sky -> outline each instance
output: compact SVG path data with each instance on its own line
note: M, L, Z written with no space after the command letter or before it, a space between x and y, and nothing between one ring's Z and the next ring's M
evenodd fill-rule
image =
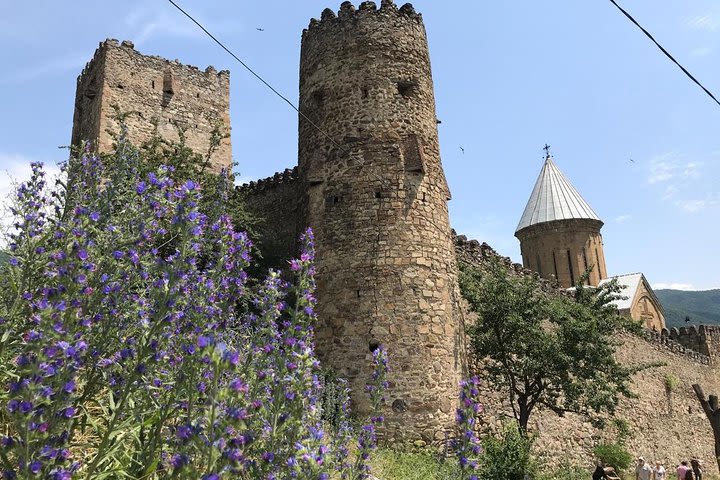
M717 246L720 233L720 109L606 0L418 1L412 3L424 18L430 46L443 164L453 197L450 203L451 225L459 232L489 245L520 263L519 243L513 234L543 163L543 146L548 142L557 165L605 222L602 232L609 275L642 271L654 287L694 290L720 288L720 257ZM36 0L32 2L0 1L0 200L10 193L11 178L22 179L29 171L29 161L40 160L51 166L65 158L71 132L76 78L102 39L109 38L133 40L137 50L204 68L208 65L231 70L231 115L233 152L241 180L260 179L297 163L297 114L205 36L165 0L126 0L119 2ZM185 8L282 93L296 103L301 32L326 6L337 10L341 0L277 0L273 2L234 0L178 0ZM709 89L720 96L720 3L715 0L680 2L649 0L620 0L621 4Z

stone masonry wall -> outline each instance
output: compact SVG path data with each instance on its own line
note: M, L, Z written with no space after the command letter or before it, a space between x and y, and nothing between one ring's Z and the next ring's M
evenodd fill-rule
M169 140L179 140L178 128L184 129L187 145L198 153L206 153L210 144L211 134L216 124L221 125L221 133L226 134L211 159L211 168L215 171L231 167L232 159L229 132L230 127L229 108L229 71L217 72L212 66L203 71L195 67L153 56L143 55L136 51L131 42L108 39L102 42L78 79L76 94L72 144L76 145L82 140L89 140L95 143L100 152L106 152L112 149L113 138L108 131L119 133L117 122L113 118L115 105L121 112L130 114L126 119L129 138L137 146L151 138L154 131L153 121L157 121L158 134Z
M300 184L297 178L297 168L286 170L271 177L254 182L238 187L237 191L243 199L245 208L260 222L255 228L257 244L263 256L263 261L265 265L281 268L287 266L286 262L297 254L297 241L300 231L306 227L300 216L299 205L298 201Z
M718 358L720 355L720 327L716 326L699 325L701 326L696 326L677 328L673 328L669 330L669 337L686 347L702 353L710 357L710 362L718 366Z
M458 305L459 292L447 208L449 193L441 165L430 60L422 17L408 4L398 8L391 0L383 0L380 8L373 2L362 2L357 10L350 2L344 2L337 14L328 8L303 33L300 68L300 109L310 120L300 116L299 143L299 171L302 183L304 217L315 230L317 250L318 318L317 344L321 360L350 379L355 407L362 415L368 407L363 387L371 375L371 353L381 343L387 347L393 369L389 378L391 384L383 434L395 439L441 441L453 426L458 383L464 372L464 331Z
M621 400L616 417L627 421L632 432L627 447L634 455L642 455L649 460L663 460L666 465L676 465L680 460L696 457L704 461L710 472L715 468L712 431L690 385L700 383L707 393L720 393L720 376L717 368L711 365L708 356L674 340L678 335L688 341L693 332L680 333L656 332L646 329L644 337L618 333L617 339L621 344L617 351L617 358L625 365L657 364L661 366L641 371L633 376L633 391L639 398ZM603 430L597 428L578 415L569 414L561 418L548 411L538 411L533 415L529 426L532 432L538 435L536 449L552 463L566 461L591 468L593 460L592 450L600 441L614 441L618 432L610 425ZM480 428L483 435L496 434L504 422L512 418L512 411L507 399L485 385L482 392L484 411L480 418ZM459 236L454 238L458 260L480 267L498 254L487 245ZM517 275L538 275L501 256L502 261ZM680 383L669 393L665 386L665 377L675 377ZM552 282L543 281L543 290L559 293Z
M569 219L542 223L526 227L515 234L521 242L521 250L524 266L538 272L543 278L557 279L561 286L568 288L574 286L588 267L594 266L589 279L590 285L597 286L600 280L607 277L601 232L602 222L590 219Z

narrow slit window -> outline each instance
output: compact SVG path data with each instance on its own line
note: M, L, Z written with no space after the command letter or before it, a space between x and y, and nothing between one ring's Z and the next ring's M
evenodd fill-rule
M571 286L575 286L575 278L574 274L573 269L571 254L570 250L567 250L567 256L569 269Z

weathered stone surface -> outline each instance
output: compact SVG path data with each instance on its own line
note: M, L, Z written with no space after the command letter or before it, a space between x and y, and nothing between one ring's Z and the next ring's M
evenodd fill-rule
M628 442L629 451L650 460L662 460L667 465L676 465L680 460L698 457L708 465L714 465L713 434L691 387L693 383L702 384L707 392L720 392L720 379L716 357L720 349L720 327L704 326L661 331L645 330L643 337L618 333L617 340L622 343L617 352L617 359L625 365L655 364L660 366L639 372L633 378L633 391L639 398L623 399L617 411L617 417L628 421L632 434ZM611 428L600 430L580 416L569 414L561 418L548 411L537 411L528 428L539 436L535 447L552 462L568 461L581 465L591 465L593 460L592 449L602 440L615 440L615 431ZM537 277L537 273L512 264L511 259L501 257L488 245L456 236L455 243L458 260L480 267L497 257L516 275L533 275ZM484 411L480 418L480 430L483 435L495 434L505 421L512 418L512 409L507 399L484 384L482 393ZM541 280L542 289L549 294L568 294L552 282ZM679 379L679 385L669 393L665 385L667 375ZM473 362L473 372L481 373L481 366Z
M163 138L178 140L178 127L185 131L187 146L200 153L206 153L210 144L211 132L218 121L223 124L221 131L227 133L230 128L229 105L229 71L218 72L210 66L203 72L196 68L158 57L143 55L135 50L132 42L109 39L100 43L93 58L86 66L77 81L72 143L76 145L83 140L90 140L100 152L111 151L113 142L110 132L119 133L117 122L113 118L115 114L114 107L118 107L121 112L129 114L126 120L129 139L138 146L152 137L154 129L153 120L158 122L158 131ZM211 159L211 167L216 171L230 168L232 163L230 138L224 138Z
M357 11L348 2L343 4L337 17L327 14L303 33L300 68L300 108L324 133L300 117L299 173L303 182L302 203L306 222L315 229L317 244L318 292L318 350L323 361L351 377L355 406L362 412L367 409L363 385L370 376L371 349L379 343L387 347L393 369L387 405L400 405L404 408L386 408L386 433L393 438L433 442L437 431L453 429L453 409L464 360L462 323L456 301L459 296L447 208L448 190L440 159L432 79L425 30L420 16L407 7L400 12L385 1L379 10L373 2L364 2Z
M521 243L521 252L524 266L534 270L546 279L557 279L561 286L568 288L574 286L588 267L593 266L589 280L590 284L596 286L602 278L607 278L607 273L604 255L602 237L600 230L603 224L601 221L592 219L567 219L535 224L515 233Z

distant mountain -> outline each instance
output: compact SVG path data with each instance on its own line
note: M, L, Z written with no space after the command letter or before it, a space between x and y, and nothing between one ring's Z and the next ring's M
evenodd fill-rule
M654 291L664 308L665 312L665 320L668 328L690 325L709 324L720 324L720 289L701 291L685 291L665 289ZM689 316L690 322L686 323L685 318Z

